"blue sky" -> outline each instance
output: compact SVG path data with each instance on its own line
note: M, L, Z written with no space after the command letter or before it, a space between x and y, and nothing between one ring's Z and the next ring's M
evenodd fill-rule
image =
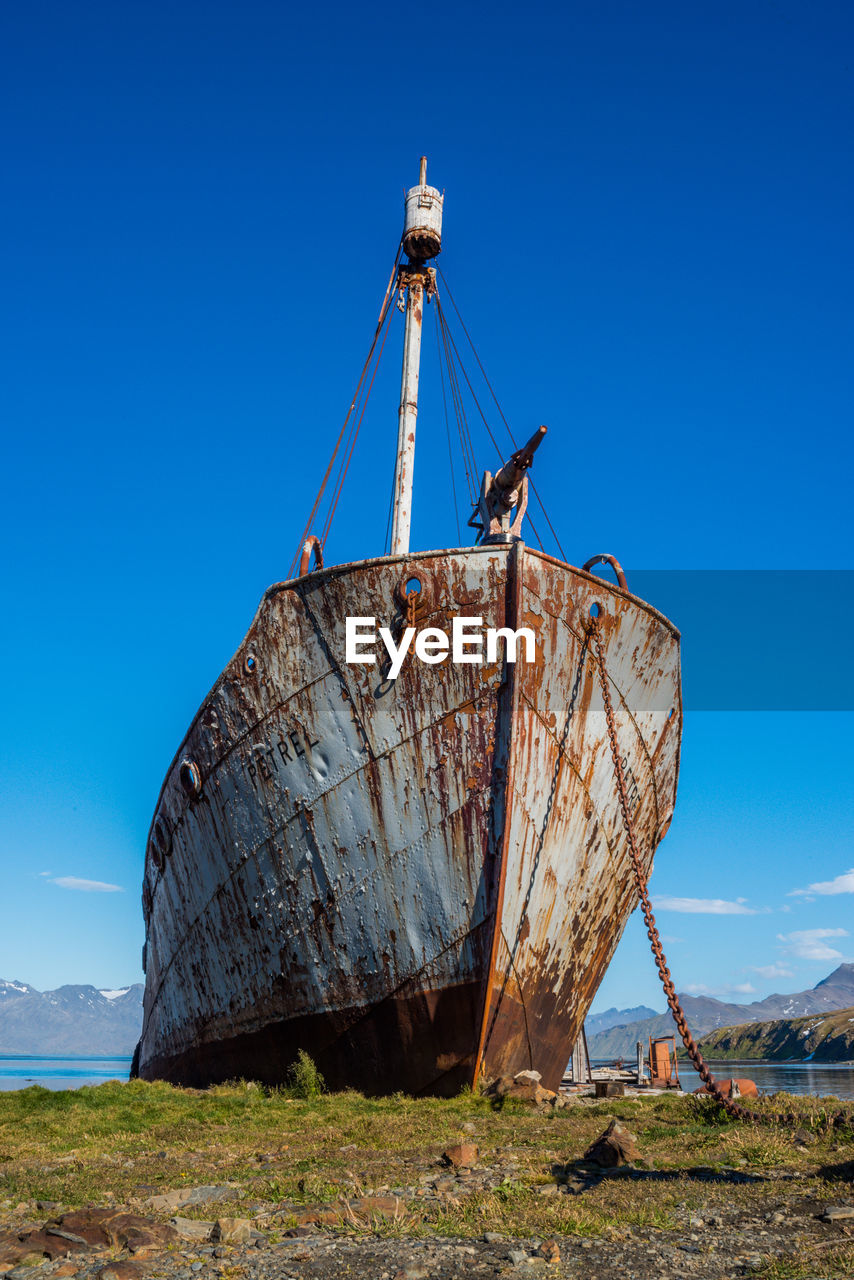
M278 3L34 3L4 12L0 59L4 154L2 347L4 688L0 770L0 974L47 987L74 980L112 986L140 978L140 889L145 836L163 773L198 704L239 641L266 585L285 576L369 343L402 222L402 195L426 152L430 179L446 190L444 272L517 435L550 425L536 476L571 562L605 548L638 570L851 569L852 9L849 4L433 5L428 18L387 4L296 8ZM788 711L783 671L778 710L688 711L677 817L658 857L652 885L677 985L755 996L810 986L854 950L852 816L851 711ZM400 327L390 337L326 555L336 561L382 550L395 437ZM427 325L412 546L456 543L433 333ZM840 624L808 584L779 622L803 641L791 688L839 651ZM634 919L596 1004L662 1004L642 930ZM766 644L738 607L720 649L761 667ZM685 633L686 663L708 635L693 613ZM473 427L480 466L496 462L485 437Z

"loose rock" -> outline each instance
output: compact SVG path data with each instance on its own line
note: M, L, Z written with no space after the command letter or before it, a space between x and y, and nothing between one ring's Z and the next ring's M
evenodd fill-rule
M501 1077L493 1081L484 1091L486 1096L498 1100L511 1098L539 1105L554 1103L558 1095L553 1091L545 1088L536 1080L528 1077L530 1073L521 1073L516 1078Z
M142 1268L135 1262L124 1260L119 1260L102 1267L97 1273L97 1280L137 1280L144 1275Z
M476 1164L479 1156L479 1150L475 1143L465 1142L450 1147L444 1152L442 1158L445 1163L456 1168L468 1168Z
M583 1158L605 1168L616 1168L639 1157L635 1136L617 1120L613 1120L608 1127L585 1152Z
M240 1244L249 1242L253 1233L251 1221L237 1218L222 1218L215 1222L211 1235L212 1240L223 1243Z
M170 1225L174 1227L183 1239L206 1241L210 1239L213 1226L213 1222L176 1216L170 1220Z
M821 1216L822 1220L829 1222L854 1219L854 1207L850 1206L827 1206Z
M183 1206L206 1204L243 1198L246 1192L240 1187L230 1184L178 1188L172 1191L150 1197L144 1202L147 1206L160 1211L173 1211Z
M538 1255L550 1263L559 1263L561 1256L559 1247L556 1241L552 1238L545 1241L541 1244L538 1250Z

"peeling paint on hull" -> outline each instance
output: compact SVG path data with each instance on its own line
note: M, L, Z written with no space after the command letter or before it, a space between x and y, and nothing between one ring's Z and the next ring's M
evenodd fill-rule
M451 1093L475 1079L533 1066L553 1088L636 900L614 783L604 715L583 627L591 604L599 602L620 740L637 798L635 819L648 870L674 809L681 727L678 632L653 608L587 574L517 544L376 559L319 571L269 590L242 645L205 701L167 775L152 825L143 890L147 969L144 1026L136 1061L140 1076L200 1085L237 1076L280 1083L300 1047L311 1053L331 1087L353 1086L369 1092ZM402 584L414 576L421 582L415 625L450 629L454 616L482 617L484 627L532 626L538 639L535 663L428 666L409 657L394 683L379 668L345 663L345 617L372 616L395 631L405 625Z

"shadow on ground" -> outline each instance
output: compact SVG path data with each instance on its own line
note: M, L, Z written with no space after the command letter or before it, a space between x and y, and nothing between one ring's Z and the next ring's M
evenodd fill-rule
M580 1194L600 1185L604 1181L622 1181L666 1183L684 1179L705 1183L737 1185L762 1183L769 1180L765 1175L750 1173L736 1169L701 1166L671 1170L644 1169L631 1166L609 1169L582 1160L552 1164L551 1169L552 1176L561 1184L566 1185L571 1194Z

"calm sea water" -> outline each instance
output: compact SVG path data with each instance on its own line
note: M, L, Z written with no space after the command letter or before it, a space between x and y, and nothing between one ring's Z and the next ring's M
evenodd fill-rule
M128 1080L132 1057L68 1058L50 1057L0 1056L0 1091L22 1089L35 1085L54 1090L74 1089L86 1085L96 1085L109 1080ZM794 1094L810 1094L854 1100L854 1065L838 1064L733 1062L709 1063L717 1078L727 1079L732 1076L753 1078L761 1093L771 1093L781 1090ZM680 1067L680 1079L684 1089L693 1090L700 1082L696 1073Z
M753 1079L761 1093L770 1094L779 1091L800 1095L832 1096L848 1100L854 1099L854 1063L837 1064L833 1063L815 1064L810 1062L790 1063L776 1063L749 1061L709 1061L708 1065L717 1079L726 1080L733 1077ZM679 1075L683 1090L692 1091L701 1085L699 1076L679 1063ZM594 1060L594 1065L608 1065L603 1061Z
M851 1064L775 1063L749 1062L710 1062L709 1066L716 1078L727 1079L732 1077L753 1079L761 1093L773 1093L780 1090L793 1094L828 1096L849 1100L854 1099L854 1068ZM702 1083L694 1071L685 1070L679 1065L680 1082L686 1090L694 1090Z
M0 1056L0 1091L23 1089L35 1085L54 1090L64 1090L103 1083L108 1080L128 1080L132 1057L97 1057L93 1058L16 1056Z

